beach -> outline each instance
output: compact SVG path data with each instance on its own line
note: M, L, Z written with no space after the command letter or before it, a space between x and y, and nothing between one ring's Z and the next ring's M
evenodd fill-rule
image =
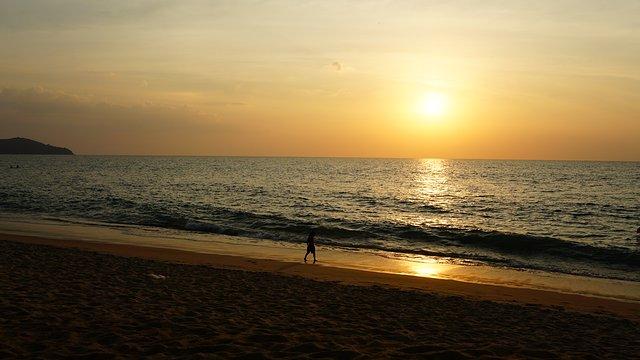
M224 255L200 254L186 251L3 234L0 238L0 291L3 295L0 304L0 357L93 358L388 358L636 358L640 347L640 303L529 289L504 287L328 267Z
M600 1L301 1L1 0L0 121L0 359L640 359L640 15L640 0Z

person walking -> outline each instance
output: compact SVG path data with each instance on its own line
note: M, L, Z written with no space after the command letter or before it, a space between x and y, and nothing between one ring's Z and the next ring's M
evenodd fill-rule
M315 229L311 229L307 239L307 249L306 253L304 257L304 261L306 264L307 260L307 256L311 253L313 254L313 263L316 263L316 258L315 239L316 231Z

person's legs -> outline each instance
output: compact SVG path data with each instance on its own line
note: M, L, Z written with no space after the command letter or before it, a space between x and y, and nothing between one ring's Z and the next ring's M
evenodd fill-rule
M304 261L306 264L307 260L307 257L310 252L308 249L304 257Z
M316 261L316 253L314 249L313 254L314 261L312 262L316 263L317 259Z

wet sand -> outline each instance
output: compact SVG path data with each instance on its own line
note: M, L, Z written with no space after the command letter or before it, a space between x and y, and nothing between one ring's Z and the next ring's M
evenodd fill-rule
M0 357L91 358L295 358L480 358L636 358L640 350L640 304L546 291L503 287L274 261L125 245L56 240L12 235L0 236Z

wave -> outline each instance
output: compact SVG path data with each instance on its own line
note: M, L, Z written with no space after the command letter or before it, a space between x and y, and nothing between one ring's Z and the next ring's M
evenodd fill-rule
M495 263L507 263L530 264L535 260L545 263L547 267L559 268L561 264L581 262L584 268L589 268L588 264L603 265L610 268L631 271L640 270L640 251L627 248L611 246L604 247L547 236L541 236L477 229L466 229L450 227L426 227L379 222L356 222L343 219L326 219L322 222L300 221L276 215L258 214L231 210L225 212L225 219L218 221L186 220L182 218L163 218L153 222L142 224L190 231L265 239L298 243L304 242L311 226L318 230L319 241L328 245L338 247L376 250L403 253L471 259ZM236 221L229 221L232 217Z
M262 213L208 205L190 204L167 200L161 203L143 202L136 198L124 199L108 193L97 194L89 201L69 197L65 203L47 201L41 198L11 194L0 191L0 211L48 214L57 217L77 217L116 224L147 226L215 234L220 234L298 243L304 242L310 227L318 228L320 243L338 247L476 260L490 263L519 268L531 268L584 274L590 271L596 276L612 277L598 273L601 269L629 273L635 280L640 272L640 246L628 248L581 240L589 237L577 233L573 240L556 237L504 232L492 229L460 228L441 226L421 226L389 221L368 220L364 217L356 218L347 213L324 209L326 215L320 220L311 212L288 212L265 209ZM399 201L389 198L378 199L368 198L364 202L380 201L400 203L407 211L445 213L446 209L431 205L408 201Z

